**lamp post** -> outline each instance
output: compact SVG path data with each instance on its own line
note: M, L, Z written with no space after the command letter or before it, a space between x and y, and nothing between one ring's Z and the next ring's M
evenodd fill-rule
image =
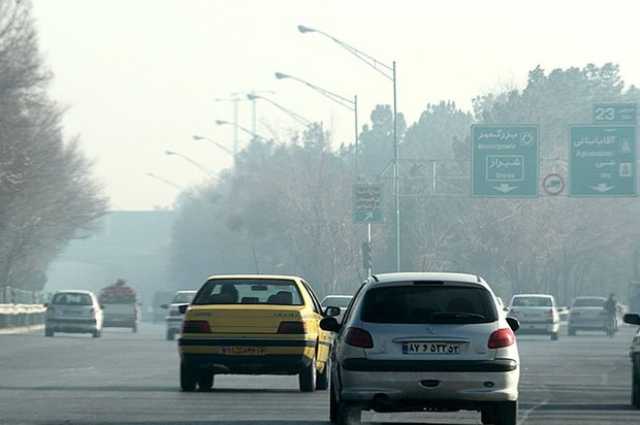
M172 181L159 176L154 174L150 172L146 172L145 175L161 182L178 190L184 190L184 188L176 183L172 182Z
M195 135L191 137L196 141L207 141L212 144L214 145L226 153L235 158L234 152L233 151L222 144L212 139L205 136Z
M308 87L334 102L354 112L354 125L355 133L354 142L355 146L354 165L354 174L356 179L358 179L358 153L359 155L358 146L359 137L358 120L358 98L356 94L352 100L340 95L318 86L300 78L288 74L277 72L274 75L276 79L282 80L283 79L290 79L298 82Z
M168 156L176 156L181 158L190 163L196 167L209 177L213 177L206 167L203 165L185 155L182 154L171 150L166 150L165 153Z
M267 138L240 125L235 123L223 120L216 120L215 123L219 126L226 125L230 125L239 130L253 137L254 138L260 139L265 141L269 140ZM237 153L237 149L234 149L234 152Z
M297 26L299 32L304 34L311 33L316 33L329 39L356 57L387 79L392 82L393 94L393 140L394 198L395 220L396 246L396 270L400 271L401 262L400 243L400 207L399 184L399 151L397 129L397 82L396 63L394 60L390 66L380 61L370 55L323 31L302 25Z
M276 102L271 99L264 96L253 94L248 94L247 98L253 102L257 100L263 100L269 103L275 107L288 115L292 118L297 122L306 127L310 126L312 123L311 121L297 113L287 108Z

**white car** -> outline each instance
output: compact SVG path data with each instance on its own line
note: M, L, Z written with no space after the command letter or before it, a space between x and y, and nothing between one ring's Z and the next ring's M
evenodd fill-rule
M327 307L336 307L340 309L340 314L335 318L340 322L342 318L353 297L354 296L348 295L327 295L321 302L321 306L323 311L325 311Z
M518 320L520 324L520 333L541 334L550 335L551 340L559 340L560 319L555 300L552 295L542 294L520 294L512 297L507 316Z
M45 336L49 337L53 337L56 332L71 333L88 333L92 334L94 338L100 337L103 329L103 311L96 297L92 292L79 290L66 290L56 292L49 303L44 305L47 307L45 318Z
M632 406L640 410L640 327L639 327L633 339L630 351L630 355L632 362ZM640 326L640 314L626 314L623 319L625 323Z
M592 330L607 332L607 314L603 307L607 299L603 297L584 296L576 297L570 310L568 324L568 335L575 336L578 330Z
M514 333L519 323L499 311L495 295L483 279L475 275L448 273L391 273L371 276L359 289L341 324L332 316L321 320L321 328L337 333L332 358L330 398L330 419L332 423L345 424L359 423L362 410L374 410L379 412L480 410L483 424L516 425L519 375L519 355Z
M166 317L166 322L167 326L166 331L166 340L174 340L176 334L180 334L184 315L179 309L180 305L190 304L197 292L196 290L182 290L176 292L173 299L170 304L164 304L160 307L168 310L168 314Z

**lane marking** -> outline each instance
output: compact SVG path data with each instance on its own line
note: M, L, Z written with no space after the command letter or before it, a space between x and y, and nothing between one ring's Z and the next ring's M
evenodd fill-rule
M531 413L532 413L536 410L548 404L549 403L549 399L545 399L545 400L525 411L524 415L518 420L517 424L519 425L523 425L527 420Z

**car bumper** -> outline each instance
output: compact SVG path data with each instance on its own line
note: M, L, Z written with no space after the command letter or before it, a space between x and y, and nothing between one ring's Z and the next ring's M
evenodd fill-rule
M473 361L445 362L367 361L363 359L357 362L347 360L340 365L340 396L342 400L364 403L379 411L410 410L414 408L443 407L450 407L474 409L481 403L518 400L519 367L517 362L509 360L478 362Z
M559 332L560 328L560 322L534 322L520 321L520 327L517 332L517 334L551 334Z
M72 319L47 319L45 323L45 327L55 332L80 333L88 333L96 331L98 327L96 320Z
M189 338L184 336L178 340L179 353L183 362L193 367L211 369L216 373L225 374L296 374L311 363L316 351L314 340L293 339L209 338Z
M568 323L568 328L579 329L591 329L602 330L606 328L606 323L604 319L570 319Z

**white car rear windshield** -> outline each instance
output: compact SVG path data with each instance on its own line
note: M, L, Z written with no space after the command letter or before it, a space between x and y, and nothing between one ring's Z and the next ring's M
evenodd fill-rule
M593 298L578 298L580 299L576 299L573 305L575 307L603 307L604 304L606 300L605 299Z
M173 303L191 303L191 302L194 298L196 293L195 292L191 293L186 293L182 292L184 293L177 293L174 298L172 302Z
M523 307L552 307L552 302L551 298L545 297L515 297L512 302L512 306Z
M245 279L215 279L207 282L199 292L193 302L194 305L213 304L251 304L280 305L301 305L303 304L301 295L295 282L289 280Z
M363 301L362 320L371 323L425 324L484 323L497 321L497 312L491 295L486 289L445 284L438 285L424 284L411 284L413 285L375 288L370 290L366 293Z
M52 304L59 305L66 305L70 306L74 305L81 306L88 306L93 304L92 299L89 295L85 294L71 293L59 293L55 294L52 300Z

